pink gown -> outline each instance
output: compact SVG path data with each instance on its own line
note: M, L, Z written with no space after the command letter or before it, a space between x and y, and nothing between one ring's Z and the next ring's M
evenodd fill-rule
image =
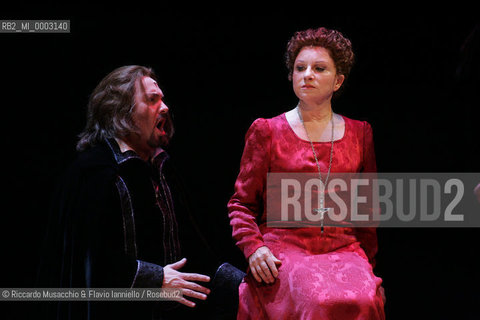
M373 274L374 259L377 249L376 228L325 227L323 235L318 228L270 228L266 226L265 199L266 176L268 172L318 172L310 143L297 137L283 114L270 119L256 119L246 134L246 141L234 193L227 206L234 239L247 258L262 246L267 246L282 263L275 283L270 285L257 282L249 272L239 287L239 307L237 319L385 319L384 307L380 289L382 280ZM335 142L331 172L376 172L372 130L368 123L343 117L345 122L345 132L343 137ZM328 170L331 142L313 142L323 176Z

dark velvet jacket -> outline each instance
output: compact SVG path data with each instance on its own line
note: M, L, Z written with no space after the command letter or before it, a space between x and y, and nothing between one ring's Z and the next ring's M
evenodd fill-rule
M144 162L136 153L129 151L121 153L115 140L110 140L80 153L66 174L55 197L52 210L47 241L47 249L43 256L40 271L40 285L46 287L95 288L161 287L163 280L163 266L178 260L180 255L177 226L171 195L162 170L169 156L161 149L151 163ZM114 303L90 302L50 303L48 310L62 319L113 318L118 315L124 318L131 314L136 319L151 318L152 308L159 307L145 302Z

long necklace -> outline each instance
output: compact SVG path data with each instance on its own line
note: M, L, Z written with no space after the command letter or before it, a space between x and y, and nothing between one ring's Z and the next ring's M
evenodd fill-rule
M318 159L315 150L313 143L309 136L308 132L305 126L300 110L299 106L298 104L296 108L301 123L306 134L306 136L310 144L315 160L319 175L320 182L323 183L326 189L331 169L333 156L334 138L334 125L333 112L330 120L332 129L331 142L331 147L330 154L329 165L324 184L323 181L321 171ZM320 215L321 227L321 234L324 230L324 215L331 208L324 208L324 192L320 192L320 207L312 210Z

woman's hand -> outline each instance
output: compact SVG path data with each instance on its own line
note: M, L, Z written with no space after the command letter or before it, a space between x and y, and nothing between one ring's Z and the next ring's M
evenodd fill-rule
M262 246L255 251L248 259L249 265L251 271L253 276L258 283L263 281L268 284L274 283L275 280L278 276L278 271L277 266L281 266L282 262L274 256L268 247Z

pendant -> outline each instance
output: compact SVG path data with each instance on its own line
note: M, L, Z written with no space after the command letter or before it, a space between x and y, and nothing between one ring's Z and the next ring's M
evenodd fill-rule
M324 205L324 200L322 197L320 200L320 208L313 209L314 212L320 215L321 228L321 232L323 235L324 229L324 215L332 208L325 208Z

